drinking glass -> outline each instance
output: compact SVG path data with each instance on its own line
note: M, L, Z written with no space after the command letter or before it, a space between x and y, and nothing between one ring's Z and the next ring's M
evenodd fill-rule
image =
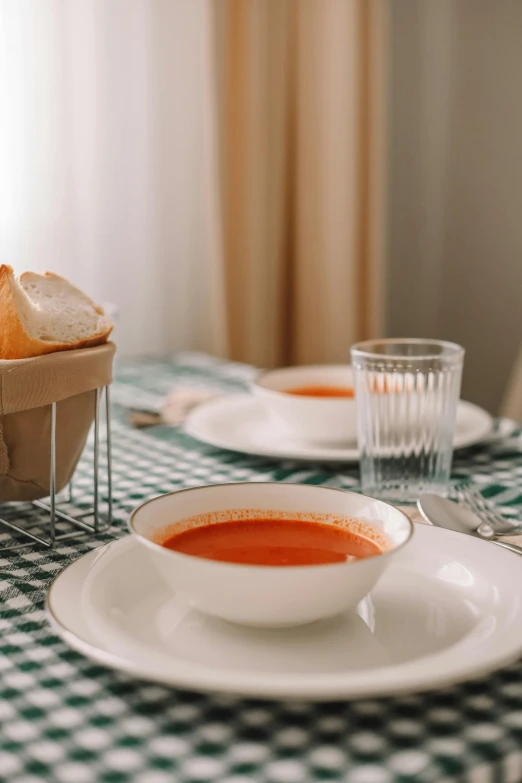
M444 341L417 339L382 339L358 343L351 348L357 406L361 482L363 493L397 503L413 503L424 490L443 493L447 490L450 474L457 404L459 399L464 350L460 345Z

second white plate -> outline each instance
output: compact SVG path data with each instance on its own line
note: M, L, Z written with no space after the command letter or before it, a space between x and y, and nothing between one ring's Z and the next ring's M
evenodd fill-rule
M197 407L189 416L185 424L185 431L194 438L213 446L242 453L281 459L291 459L326 462L357 462L359 458L357 443L328 447L302 441L293 440L268 417L261 403L250 394L236 394L219 397ZM485 410L469 402L460 401L458 405L454 449L464 448L482 441L493 429L493 419Z

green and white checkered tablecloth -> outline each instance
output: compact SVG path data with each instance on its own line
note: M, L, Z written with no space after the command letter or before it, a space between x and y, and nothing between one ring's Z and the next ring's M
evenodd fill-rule
M50 581L69 562L112 538L126 534L125 523L129 510L152 495L198 484L250 480L294 481L350 488L358 486L357 467L309 465L244 456L207 447L174 430L161 427L139 432L126 425L122 407L115 406L114 436L115 528L102 536L61 543L52 554L35 547L0 556L0 783L173 783L305 783L309 781L347 781L351 783L423 783L449 781L516 783L522 780L522 662L483 680L433 694L347 703L274 703L203 695L146 684L98 666L67 647L51 632L44 615L44 597ZM222 391L241 389L253 370L191 354L172 362L149 361L117 364L118 378L112 393L117 403L152 408L174 387ZM515 515L522 510L522 437L519 429L501 421L505 437L489 445L467 450L455 457L454 476L472 479L508 513ZM75 481L77 507L83 508L91 502L90 445Z

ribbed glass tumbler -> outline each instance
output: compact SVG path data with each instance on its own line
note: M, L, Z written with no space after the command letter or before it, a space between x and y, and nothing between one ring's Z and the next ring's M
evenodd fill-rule
M363 493L397 503L413 503L425 491L444 493L447 489L450 475L457 404L459 400L464 351L460 345L443 341L416 339L385 339L362 342L351 347L357 408L361 482Z

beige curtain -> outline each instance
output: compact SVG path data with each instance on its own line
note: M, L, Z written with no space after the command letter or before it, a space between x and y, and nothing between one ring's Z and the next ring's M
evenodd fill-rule
M350 343L382 332L384 193L384 114L385 0L214 0L214 13L220 185L228 342L230 357L263 366L300 363L348 361Z

